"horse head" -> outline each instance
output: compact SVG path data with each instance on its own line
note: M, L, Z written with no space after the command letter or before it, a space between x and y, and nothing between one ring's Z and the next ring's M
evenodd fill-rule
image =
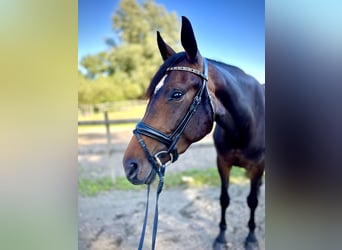
M191 24L187 18L182 17L181 40L184 52L177 53L164 41L159 32L157 32L157 41L160 53L164 61L152 80L147 90L146 95L149 100L146 110L141 122L137 124L137 126L125 152L123 160L123 164L128 180L134 184L149 184L154 180L159 167L163 164L177 160L179 154L183 153L194 142L198 141L210 132L213 126L215 110L214 86L211 82L209 75L210 70L206 61L198 51L197 44Z

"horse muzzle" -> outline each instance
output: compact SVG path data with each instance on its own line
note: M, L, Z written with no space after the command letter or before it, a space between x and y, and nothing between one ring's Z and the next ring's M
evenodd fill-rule
M131 158L129 159L124 158L123 164L124 166L125 173L127 178L132 184L136 185L149 184L153 182L156 176L156 171L151 167L144 166L143 164L136 160Z

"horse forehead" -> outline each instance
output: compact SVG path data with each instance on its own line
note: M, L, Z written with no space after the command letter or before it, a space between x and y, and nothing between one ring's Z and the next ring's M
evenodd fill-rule
M196 75L191 73L191 72L180 71L176 70L172 70L172 71L167 72L160 80L156 85L154 89L153 95L156 95L161 88L165 85L166 78L169 77L168 84L179 83L183 82L183 83L194 78L196 78Z
M154 95L162 88L165 83L165 80L168 75L166 73L158 83L156 86L154 91Z

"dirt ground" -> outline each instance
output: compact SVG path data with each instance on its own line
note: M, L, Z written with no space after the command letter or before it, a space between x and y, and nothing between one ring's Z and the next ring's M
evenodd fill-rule
M143 222L146 200L146 191L122 191L114 190L94 197L79 196L78 204L79 210L79 250L122 250L137 249ZM162 190L159 201L159 222L156 249L171 250L184 249L188 250L211 249L213 242L219 231L218 225L220 218L220 211L219 198L220 188L216 187L195 188ZM111 155L106 154L106 138L104 132L79 133L79 178L95 178L107 175L118 176L124 175L121 163L123 152L132 133L130 129L113 133L112 140ZM249 184L233 184L228 188L231 199L226 215L228 227L226 233L229 249L243 249L243 242L248 233L247 224L249 217L249 209L246 203L246 198L249 191ZM169 167L166 174L172 172L182 171L188 168L205 168L215 166L215 152L210 135L202 141L190 147L188 151L180 157L179 161ZM256 211L256 235L259 241L260 250L265 249L265 204L264 200L265 188L262 184L259 201L259 205ZM151 235L155 201L155 189L151 189L149 219L146 231L144 249L151 249Z

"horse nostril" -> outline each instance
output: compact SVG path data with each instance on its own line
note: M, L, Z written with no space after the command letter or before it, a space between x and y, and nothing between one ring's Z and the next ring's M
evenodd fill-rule
M129 164L129 168L134 171L137 171L138 167L138 163L134 162L136 161L131 161Z
M127 165L127 176L129 179L133 179L136 178L137 175L139 170L139 166L137 162L133 160L131 160L127 163L126 167Z

